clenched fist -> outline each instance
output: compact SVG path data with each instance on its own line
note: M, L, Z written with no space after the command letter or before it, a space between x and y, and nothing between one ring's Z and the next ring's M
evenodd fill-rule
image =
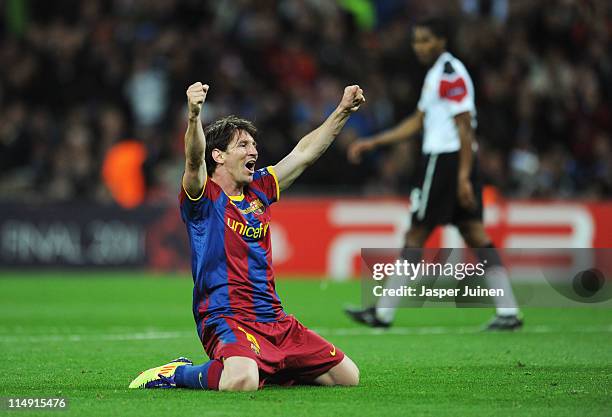
M188 107L189 117L192 118L198 117L201 111L202 106L206 98L207 93L209 89L209 86L200 82L196 82L188 87L186 94L188 101Z
M363 94L363 90L357 85L352 85L346 87L341 101L339 107L341 111L351 113L357 111L361 105L366 101Z

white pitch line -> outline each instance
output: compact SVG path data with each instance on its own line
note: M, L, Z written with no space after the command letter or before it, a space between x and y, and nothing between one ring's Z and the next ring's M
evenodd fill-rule
M6 334L0 335L0 343L14 343L27 342L31 343L48 342L77 342L110 341L162 340L196 338L195 331L152 331L100 334L36 334L32 335L20 334ZM440 327L393 327L389 329L373 329L360 327L348 328L313 328L313 330L323 336L344 336L348 337L363 336L408 335L458 335L482 333L482 327ZM517 333L526 333L530 334L541 333L591 333L612 332L612 325L574 327L570 328L540 325L536 326L528 326L522 329Z

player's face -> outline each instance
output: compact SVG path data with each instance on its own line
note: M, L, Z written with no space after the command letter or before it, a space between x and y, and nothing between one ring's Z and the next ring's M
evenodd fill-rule
M416 26L413 31L412 46L417 57L422 64L429 65L433 64L438 57L443 51L445 47L445 40L434 35L429 28Z
M224 165L234 180L240 185L244 185L250 183L253 179L255 169L255 165L258 155L255 141L251 135L244 131L239 131L232 140L225 151L226 156Z

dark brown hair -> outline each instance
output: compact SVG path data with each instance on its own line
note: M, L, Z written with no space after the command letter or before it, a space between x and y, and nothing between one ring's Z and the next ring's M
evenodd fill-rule
M238 117L234 115L230 115L217 120L207 125L204 131L206 142L205 160L207 169L208 176L212 176L215 170L217 165L212 156L212 151L215 149L226 151L228 146L236 134L240 131L244 131L248 133L254 138L256 138L257 130L253 123L247 120Z
M448 41L451 35L452 30L451 26L451 22L449 18L445 16L427 16L420 19L414 24L413 29L417 27L421 27L429 29L434 36Z

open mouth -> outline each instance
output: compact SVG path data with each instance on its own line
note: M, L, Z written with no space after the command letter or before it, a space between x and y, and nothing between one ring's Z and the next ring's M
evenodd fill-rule
M255 166L255 160L251 160L246 162L245 167L249 172L250 174L254 174Z

